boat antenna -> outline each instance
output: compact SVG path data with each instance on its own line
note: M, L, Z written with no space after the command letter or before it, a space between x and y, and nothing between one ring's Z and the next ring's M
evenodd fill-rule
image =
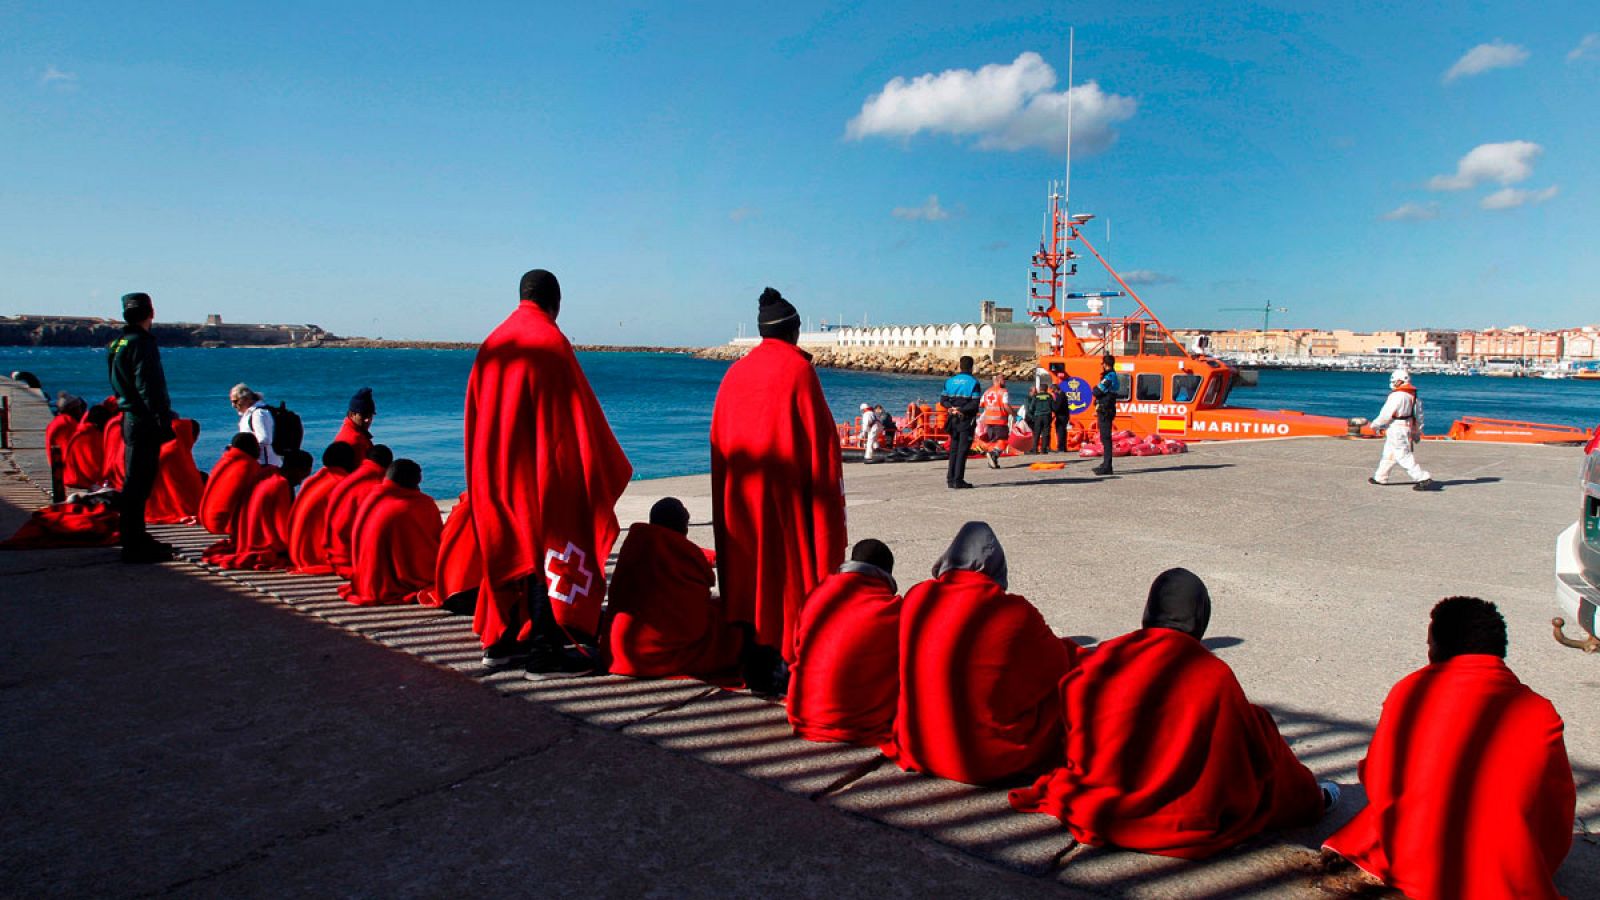
M1063 191L1063 205L1065 210L1070 210L1070 187L1072 152L1073 100L1072 96L1073 78L1074 28L1069 27L1069 49L1067 99L1067 139L1065 181Z

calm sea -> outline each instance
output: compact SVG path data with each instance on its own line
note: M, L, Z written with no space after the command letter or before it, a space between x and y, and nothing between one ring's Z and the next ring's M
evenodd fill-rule
M226 396L231 385L244 380L271 402L286 401L305 421L308 448L317 453L336 432L350 395L360 386L372 386L378 409L374 437L423 465L426 491L445 498L463 490L461 413L473 352L432 350L209 349L172 348L162 351L176 410L203 426L196 461L205 469L219 456L238 423ZM729 364L673 354L587 352L579 357L639 478L653 478L709 471L707 436L716 389ZM1424 398L1429 433L1443 433L1456 416L1477 415L1592 427L1600 422L1600 382L1423 375L1415 379ZM1375 416L1386 393L1386 375L1377 373L1265 371L1257 388L1234 390L1234 404L1344 416ZM38 375L48 393L63 389L92 399L108 395L104 350L87 348L0 348L0 373L26 369ZM820 379L838 420L854 417L861 401L879 402L899 414L911 400L932 401L940 391L941 378L823 370Z

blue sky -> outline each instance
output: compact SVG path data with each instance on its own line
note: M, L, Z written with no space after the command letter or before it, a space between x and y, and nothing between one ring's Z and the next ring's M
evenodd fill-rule
M400 3L148 4L0 3L0 313L114 313L121 291L150 290L162 319L315 322L342 334L477 340L506 314L524 268L550 267L564 283L563 327L578 342L719 343L752 319L761 287L776 285L810 318L907 322L972 320L980 298L1020 306L1048 179L1059 178L1067 26L1077 26L1073 208L1111 219L1110 259L1147 280L1143 295L1170 326L1249 326L1260 317L1219 308L1279 303L1284 326L1377 328L1577 325L1600 319L1600 171L1600 11L1592 4L1273 4L1042 3L545 5Z

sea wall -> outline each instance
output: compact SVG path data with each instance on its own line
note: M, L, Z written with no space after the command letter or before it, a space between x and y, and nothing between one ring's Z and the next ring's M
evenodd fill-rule
M152 331L164 346L320 346L335 337L317 326L307 324L295 325L231 324L214 321L201 324L157 321ZM26 316L0 317L0 346L104 346L122 333L123 322L103 317Z

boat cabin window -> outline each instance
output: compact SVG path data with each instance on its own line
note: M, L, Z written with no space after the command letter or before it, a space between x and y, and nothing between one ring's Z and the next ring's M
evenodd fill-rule
M1117 399L1121 401L1125 401L1130 400L1132 384L1132 380L1128 374L1119 372L1115 374L1118 382Z
M1193 374L1177 374L1172 377L1172 401L1176 403L1190 402L1194 399L1198 391L1201 380L1201 376Z
M1221 376L1214 376L1209 380L1202 403L1206 406L1215 406L1218 402L1218 397L1222 385L1225 379Z
M1154 401L1159 402L1162 398L1162 379L1160 373L1142 373L1137 375L1136 382L1136 400L1141 401Z

